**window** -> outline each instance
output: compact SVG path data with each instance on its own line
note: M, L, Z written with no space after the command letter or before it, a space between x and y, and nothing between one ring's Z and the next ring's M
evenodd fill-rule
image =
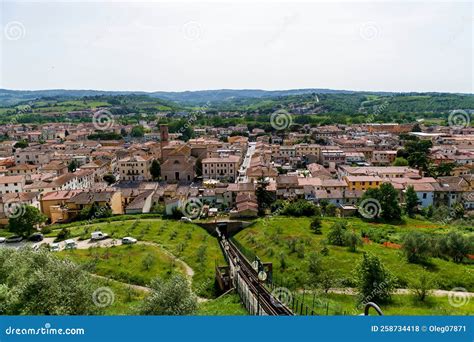
M425 199L427 198L427 193L423 193L423 197L422 195L423 199Z

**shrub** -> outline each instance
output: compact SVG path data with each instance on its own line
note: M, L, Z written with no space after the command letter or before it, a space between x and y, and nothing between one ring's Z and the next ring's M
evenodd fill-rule
M346 227L345 223L341 222L336 222L331 226L330 231L328 235L328 243L332 245L340 246L344 246L346 241Z
M458 263L462 262L465 257L471 252L474 251L474 239L467 237L460 233L455 231L452 231L447 234L438 240L438 250L441 254L446 256L451 257L454 262Z
M354 232L356 231L346 231L345 236L345 240L344 242L346 246L348 246L349 251L354 252L356 252L358 246L362 245L362 243L361 238Z
M390 272L389 272L378 258L378 257L368 253L364 253L363 257L357 266L355 276L359 295L359 299L362 303L366 303L372 301L377 303L381 303L389 301L391 297L391 293L394 287L394 279Z
M435 288L436 286L435 282L433 280L430 276L426 271L424 271L420 274L419 278L411 282L410 287L412 292L419 301L423 302L428 296L431 292L431 289Z
M293 216L297 217L306 216L310 217L311 216L320 215L320 211L318 207L311 202L304 200L299 200L286 205L282 210L282 215Z
M431 246L430 239L428 235L418 231L412 231L404 235L403 241L402 248L408 262L413 263L425 262L431 250Z
M139 310L140 314L147 315L190 315L196 312L198 306L196 297L192 292L188 280L182 275L178 274L174 274L168 281L164 281L160 278L156 278L151 282L150 286L152 290L150 294L145 299Z
M310 227L311 231L315 234L322 234L322 229L321 231L322 225L321 219L319 216L315 216L311 222Z

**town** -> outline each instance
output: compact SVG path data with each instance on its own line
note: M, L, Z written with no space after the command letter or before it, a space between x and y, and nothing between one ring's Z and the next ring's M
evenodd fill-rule
M385 306L389 313L426 312L461 314L470 310L469 301L474 284L472 269L474 254L472 232L474 208L474 129L470 124L471 110L453 110L440 114L445 121L435 118L396 123L379 120L384 105L359 116L368 120L356 123L303 123L318 116L318 107L328 97L311 94L312 104L279 106L262 114L227 110L222 112L208 104L191 109L158 111L151 114L117 114L117 106L91 105L105 100L86 98L81 105L88 107L61 113L61 121L56 114L45 113L39 102L7 107L3 112L10 121L0 127L0 250L31 248L72 261L83 271L101 279L109 299L108 314L131 313L129 306L140 307L140 314L267 314L271 315L360 314L365 304ZM168 291L176 291L185 278L190 281L191 289L186 291L197 300L185 312L172 311L180 305L171 302L168 309L159 308L145 295L153 289L155 276L170 281ZM368 291L356 290L364 280L361 271L354 279L353 268L360 263L374 264L384 259L385 266L380 266L384 287L373 282ZM47 110L63 105L47 99ZM205 123L216 119L227 120L221 125ZM452 305L453 299L462 302L462 306ZM18 124L17 118L32 120ZM411 303L411 292L419 300ZM242 117L250 118L249 125L242 121ZM92 312L85 309L72 314Z

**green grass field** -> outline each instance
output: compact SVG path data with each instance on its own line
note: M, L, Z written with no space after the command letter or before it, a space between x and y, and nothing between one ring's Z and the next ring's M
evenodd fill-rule
M380 305L384 315L468 315L474 313L474 302L472 298L463 305L457 306L452 306L449 301L447 296L430 296L423 302L418 301L413 295L397 295L392 295L392 302ZM314 315L358 315L363 313L364 307L357 304L357 297L353 295L328 293L330 294L324 294L316 295L314 299ZM313 306L313 295L307 293L304 299L304 303L309 307L309 311ZM298 295L298 300L299 304L303 300L302 295ZM372 308L369 313L376 316L376 313ZM306 312L304 308L303 315Z
M77 225L69 225L71 236L76 237L89 238L92 231L100 230L108 234L114 238L121 238L125 236L131 236L136 238L140 241L147 241L156 243L175 256L188 264L195 272L193 279L193 287L197 294L204 297L211 298L214 296L215 263L226 264L219 246L217 240L200 227L193 224L170 220L154 219L143 219L141 220L117 221L108 223L106 222L88 225L81 223ZM57 229L47 236L54 236L60 231ZM140 272L139 268L135 272Z
M272 262L275 275L280 282L293 289L308 285L307 273L308 265L308 255L313 251L319 252L322 248L330 227L336 219L323 219L323 235L315 235L309 230L310 218L275 217L257 220L253 226L238 233L235 238L244 248L257 254L263 261ZM436 258L430 258L430 264L426 266L408 263L400 250L385 247L379 243L372 242L359 247L355 253L349 251L346 247L328 246L329 256L322 256L323 267L336 273L340 283L339 287L354 287L354 268L361 258L363 252L370 252L378 256L389 270L397 277L399 288L406 288L419 274L424 269L432 275L440 289L450 290L455 287L462 287L474 292L474 264L457 264L453 262ZM371 224L357 218L347 219L349 228L359 233L363 229L375 228L379 231L387 233L386 239L398 241L403 233L409 230L414 229L436 233L443 233L447 231L447 227L424 221L408 220L404 225L396 226L385 224ZM305 253L294 253L290 248L291 240L296 240L298 245L302 245ZM282 255L286 266L284 270L281 266Z
M114 279L126 283L144 286L149 284L153 278L158 277L166 279L174 272L179 272L185 274L184 267L179 263L175 262L173 258L167 254L158 247L146 245L130 245L126 246L116 246L108 248L91 248L87 250L68 250L57 253L62 257L70 259L75 262L86 266L87 270L95 274Z
M199 308L198 315L205 315L209 316L222 315L231 316L244 315L248 315L246 310L241 303L238 294L234 293L229 293L219 298L200 303Z

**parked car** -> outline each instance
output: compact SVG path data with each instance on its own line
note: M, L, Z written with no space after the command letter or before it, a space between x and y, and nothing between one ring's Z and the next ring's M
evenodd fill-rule
M135 244L137 241L138 240L132 237L124 237L122 240L122 244Z
M49 246L49 250L53 252L57 252L60 251L60 244L58 243L51 243Z
M77 244L76 241L75 241L71 239L65 241L65 247L63 247L67 250L68 249L75 249L77 248Z
M23 239L23 237L19 236L11 236L6 239L6 243L12 243L21 242Z
M180 220L181 222L185 222L188 223L193 221L188 217L184 216L183 217L182 216Z
M91 233L91 240L102 240L108 238L108 234L104 233L100 231L96 231Z
M28 239L29 241L38 242L42 241L44 238L43 234L39 233L35 233L31 235Z
M6 239L5 237L0 237L0 243L5 243Z

